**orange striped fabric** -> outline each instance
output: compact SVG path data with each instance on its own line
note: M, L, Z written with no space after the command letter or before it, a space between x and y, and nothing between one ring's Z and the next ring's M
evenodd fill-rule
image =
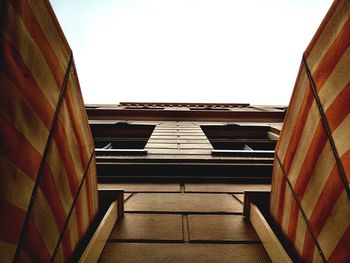
M294 245L295 251L302 261L309 262L350 262L350 252L348 248L350 243L350 192L349 188L350 176L350 40L350 1L344 0L336 0L333 4L304 54L299 73L281 134L276 150L272 181L272 186L270 202L270 211L275 221L289 242Z
M69 47L48 0L6 0L0 2L0 149L0 248L1 262L50 262L48 261L65 262L71 259L87 232L96 215L98 207L95 159L93 142L72 56L72 52Z

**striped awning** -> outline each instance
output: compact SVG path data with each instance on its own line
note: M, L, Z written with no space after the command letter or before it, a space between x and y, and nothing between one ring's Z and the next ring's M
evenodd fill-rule
M0 162L0 262L48 262L52 260L61 262L69 260L86 233L98 209L94 148L71 51L48 0L6 0L0 2Z
M349 188L350 176L350 29L350 0L336 0L329 11L303 56L299 73L276 150L270 205L270 211L275 221L289 241L294 247L299 257L306 262L350 262L350 192Z

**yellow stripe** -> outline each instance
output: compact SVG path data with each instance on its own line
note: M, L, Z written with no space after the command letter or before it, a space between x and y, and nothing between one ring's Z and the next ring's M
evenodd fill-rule
M288 225L286 226L282 224L283 225L280 225L281 228L283 232L287 235L288 231ZM285 195L292 195L292 193L287 183L286 186ZM284 209L282 219L283 221L284 217L289 216L289 212L287 215L287 213ZM285 208L290 206L292 204L285 204Z
M54 140L52 140L47 156L47 163L51 170L53 180L58 190L59 195L58 197L60 200L67 215L71 207L73 201L73 197L71 192L69 183L68 179L68 175L66 171L57 148L57 146Z
M335 160L333 156L332 150L328 141L327 142L322 152L316 165L314 174L318 176L312 176L308 185L306 189L305 194L303 198L302 205L306 214L308 218L310 217L318 200L330 173L332 169L335 164ZM348 142L348 132L350 129L350 115L344 120L334 132L332 135L336 143L337 150L340 157L349 150L350 146ZM303 246L304 236L305 236L306 228L305 223L298 221L297 232L296 240L298 241L298 249L301 250ZM328 97L333 97L330 101L335 99L334 93L339 94L340 90L332 89L337 92L326 92L322 95L326 97L328 96L323 95L329 93ZM331 90L331 85L327 85L322 91L327 91ZM331 78L335 79L337 75L333 71ZM328 103L324 106L327 108L332 104ZM341 64L345 63L343 56ZM336 84L339 85L343 85L342 88L346 84Z
M274 161L274 165L272 173L272 176L271 181L272 179L271 186L270 203L270 211L273 215L275 213L276 203L277 193L278 189L277 187L278 183L277 170L277 165L279 165L275 163L276 161L275 159Z
M21 249L19 253L19 259L18 261L22 263L33 263L27 255L25 251L23 250L25 249Z
M281 198L281 185L282 179L280 173L281 173L281 169L279 165L276 160L274 162L273 173L272 177L274 178L274 177L276 178L276 182L275 191L272 191L271 189L271 200L273 201L272 206L273 210L271 210L271 211L273 215L277 215L278 209L277 211Z
M58 88L56 83L52 75L49 67L43 55L38 48L28 32L25 27L15 10L13 10L11 6L9 9L10 14L8 15L11 17L16 17L16 19L9 21L13 29L13 35L12 36L14 43L11 44L17 45L17 43L22 43L18 48L19 52L25 61L28 67L31 68L31 72L33 76L36 80L48 99L52 107L54 108L56 104L58 96ZM73 160L76 165L76 169L77 175L82 175L81 161L76 149L72 149L75 147L69 147L69 151ZM76 139L72 133L68 136L68 145L76 145ZM16 31L19 27L21 31L21 34L17 34ZM35 57L36 59L35 63L33 63L32 57ZM65 103L63 103L62 108L65 108ZM64 124L70 123L66 120ZM70 126L63 125L63 126L68 128ZM75 158L78 156L79 158Z
M306 157L307 152L309 148L317 126L320 120L320 116L315 101L314 101L311 108L300 140L298 149L297 150L290 170L289 177L293 186L298 177L304 161ZM329 98L333 98L332 100L328 99L329 102L333 102L334 100L340 93L346 84L345 82L341 83L338 80L338 85L342 85L341 88L336 89L334 85L328 82L321 91L322 98L328 97ZM341 63L339 68L343 69L345 64L350 58L350 52L348 52L347 56L343 56L341 60L337 66ZM338 71L334 70L329 78L334 79L339 77ZM324 105L323 104L325 112L331 104L331 103ZM333 137L336 138L335 134Z
M278 147L277 151L279 156L282 161L284 160L287 149L295 126L298 120L297 119L298 113L299 115L301 105L305 94L306 88L308 81L307 77L305 73L304 65L301 65L301 75L299 81L296 85L292 100L288 109L288 118L285 119L282 130L282 133L279 139Z
M313 263L324 263L324 261L321 257L319 253L320 252L315 252L318 250L316 249L315 249L313 257Z
M48 11L45 5L42 0L38 0L34 1L28 1L28 5L30 6L31 10L35 16L47 38L47 39L51 46L62 67L65 68L68 63L70 55L67 51L60 37Z
M86 113L85 107L78 82L77 81L77 76L72 74L70 79L68 83L69 85L67 90L67 94L71 100L71 102L73 109L73 114L79 122L78 127L80 127L80 131L84 139L82 143L84 147L85 152L89 154L91 153L94 148L94 145L90 129L82 128L85 127L89 127L89 125Z
M13 258L16 251L17 246L11 243L8 243L0 240L0 244L1 258L1 262L5 263L9 263L13 262ZM4 227L3 225L2 227Z
M0 96L0 111L14 124L18 131L22 133L38 152L43 152L48 135L48 131L31 106L21 94L13 83L4 75L0 72L0 86L7 87L2 91L6 91L6 96ZM66 212L68 212L72 203L72 196L70 192L69 182L67 181L68 176L65 170L57 148L56 142L53 140L51 143L49 152L47 157L47 161L52 172L55 183L60 190L60 194L59 198L61 199Z
M18 168L4 157L3 155L0 155L0 165L1 169L0 184L0 198L6 199L17 207L23 210L23 211L27 211L32 192L35 183ZM18 193L18 189L21 189L21 194Z
M54 262L61 262L59 263L63 262L67 262L67 258L65 261L64 256L64 254L60 252L61 253L57 253L55 257ZM63 249L61 245L60 245L58 249L58 251L63 251Z
M343 26L350 16L350 1L341 1L341 2L332 16L329 21L322 34L315 45L307 59L308 61L311 72L314 72L318 66L321 60L332 44L334 40Z
M350 59L350 49L348 49L339 61L336 67L331 74L327 80L325 84L319 93L320 98L323 104L323 107L326 112L336 98L341 92L345 86L350 80L348 72L348 62ZM281 159L283 160L286 152L293 129L297 120L296 116L300 109L301 108L296 106L300 104L301 101L293 100L290 108L295 109L294 114L288 116L288 119L285 120L285 125L283 130L283 134L280 138L279 147L277 151ZM299 167L303 164L299 160L304 160L307 152L305 149L308 149L311 142L310 137L311 139L314 132L305 134L305 129L311 131L316 125L315 119L310 123L310 115L305 123L311 127L305 127L299 144L302 145L301 154L304 155L293 161L293 165L295 162ZM313 112L318 111L317 107L314 101L310 111ZM299 93L296 99L303 97ZM301 167L295 170L297 174ZM291 181L294 182L295 178L291 177ZM299 87L300 90L302 87Z
M73 251L76 246L77 245L79 241L78 237L78 233L77 220L76 213L73 209L73 211L70 218L68 227L67 228L66 233L67 231L66 235L69 235L71 240L72 250Z
M323 106L326 111L338 96L344 88L350 81L349 67L350 55L350 48L348 48L344 54L338 62L332 73L328 78L325 83L323 87L319 92L319 96Z
M8 91L6 101L2 101L1 106L5 106L3 110L4 110L6 114L13 114L7 117L11 120L22 120L13 122L19 127L19 131L25 135L32 142L35 147L43 149L46 140L42 138L47 137L47 131L43 124L29 104L20 95L18 91L10 81L3 75L1 75L1 84L5 84ZM0 163L4 173L0 178L1 184L0 188L1 197L5 198L17 206L26 211L33 188L33 181L20 170L1 156ZM72 201L71 195L69 191L69 185L67 181L67 176L61 161L60 160L56 145L53 141L50 148L50 152L54 152L54 155L49 154L48 159L54 176L55 182L59 189L60 196L59 197L63 202L66 212L71 207ZM40 231L41 222L37 224L41 235L47 233L49 234L44 240L52 250L57 240L53 239L53 230L47 231ZM49 212L50 208L46 202L45 203L46 208L42 209L45 211L44 222L55 222L53 215ZM22 105L6 106L8 102L15 103L20 103ZM21 190L21 194L19 197L17 192L13 190L18 188L19 186ZM15 111L10 111L7 109L15 109ZM57 228L56 229L55 233L59 234ZM2 95L0 100L4 98ZM64 190L68 190L67 192L63 192ZM55 227L54 223L51 227ZM40 194L42 195L41 191L39 190Z
M318 240L323 251L327 259L328 259L331 254L335 248L345 231L349 227L350 221L350 210L349 208L350 204L347 195L346 191L344 190L338 199L330 214L329 214L326 222L319 235Z
M95 215L98 211L98 197L97 182L97 178L96 174L97 174L96 170L95 157L90 164L89 172L88 177L89 175L91 185L91 189L92 193L91 193L93 202L92 205L93 203L92 211L93 211Z
M45 244L48 251L52 254L53 252L59 237L59 231L57 227L55 218L48 203L46 198L40 189L38 189L36 197L32 209L31 216L42 239ZM59 253L63 253L60 250Z
M298 145L295 155L292 162L288 176L292 185L294 186L296 181L298 178L305 159L307 155L309 149L317 127L320 122L320 114L317 106L314 100L312 105L305 124Z
M328 141L324 147L315 167L313 174L311 177L306 189L305 194L301 203L308 218L310 217L317 202L332 170L336 162L329 142Z
M302 205L307 216L309 218L312 213L330 173L335 164L335 160L328 140L325 146L316 165L314 174L318 176L312 176L306 190L303 198ZM306 132L304 138L304 132L301 140L300 141L300 146L294 160L290 175L292 185L294 185L297 177L299 175L303 161L306 156L307 150L313 134L312 132L314 128L308 128L309 120L304 128L310 130L310 132ZM337 145L339 155L341 156L349 149L350 145L348 143L348 135L347 131L350 130L350 115L338 128L333 134L333 138L338 142ZM307 231L305 224L299 214L299 218L297 226L296 241L296 246L299 252L303 248L305 232ZM286 205L283 216L283 228L286 227L290 217L290 206ZM287 205L291 199L291 194L286 193L285 201ZM330 89L328 85L326 89ZM330 107L328 103L327 107ZM313 103L313 108L315 107Z
M284 208L282 220L282 228L284 229L288 229L290 216L290 212L291 208L292 200L294 200L294 198L291 192L290 191L286 191L284 197L281 197L285 199L284 202ZM286 184L286 188L289 188L288 184L287 186Z
M22 133L37 151L42 154L44 150L46 141L48 136L48 131L37 114L32 107L22 95L15 85L0 71L0 86L2 87L0 93L0 111L7 117L20 133Z
M12 45L15 46L18 52L22 58L24 62L30 70L33 77L36 81L45 95L51 107L54 109L56 106L59 95L59 89L53 77L49 66L45 58L33 39L27 30L21 18L16 11L12 8L11 4L8 4L8 21L6 25L10 28L4 28L6 37Z
M310 217L327 181L332 169L335 165L335 161L331 147L328 141L327 142L321 153L313 174L311 177L306 189L305 194L301 203L307 217L307 218L311 218ZM307 229L305 222L300 213L299 213L296 231L296 246L298 251L302 251L304 244L304 240Z
M83 229L87 229L90 223L89 221L88 210L87 203L88 205L87 199L86 182L86 180L85 180L81 189L80 196L83 205L82 206L82 212L81 219L83 223Z
M298 214L297 223L296 236L294 245L296 250L299 255L301 255L303 250L305 238L305 233L307 230L307 226L303 217L301 213Z
M350 125L350 113L337 128L333 133L332 136L334 139L337 150L340 158L350 149L349 137Z
M60 111L59 115L59 119L61 123L65 130L66 136L66 142L68 146L68 153L74 165L73 168L79 182L82 177L84 172L84 170L80 156L79 150L76 137L75 138L74 131L72 125L72 120L69 118L67 109L65 101L63 101ZM73 175L68 175L71 176L75 176Z
M20 18L16 12L10 6L9 11L10 12L9 17L17 17L10 22L13 34L10 38L15 42L11 44L22 43L19 47L19 52L26 61L27 66L32 69L33 77L37 80L40 87L47 87L42 91L46 92L46 95L49 100L52 107L54 107L57 101L58 95L57 90L57 86L51 74L47 74L51 72L49 66L48 66L44 57L27 31ZM78 176L82 177L83 171L81 165L81 161L79 155L74 147L69 147L69 150L74 163L76 164L75 168ZM71 135L67 135L68 139L68 145L76 145L76 139L72 133L69 134ZM65 117L65 122L63 126L68 128L67 123L70 123ZM33 61L28 57L32 57L36 57L36 63L32 63ZM20 28L21 34L17 34L15 29L19 30L17 29ZM65 103L62 104L62 111L65 107ZM31 53L31 56L26 55ZM55 97L52 95L56 93Z
M320 120L320 116L316 103L313 103L305 124L298 146L293 159L291 167L289 171L288 177L293 188L300 174L300 172L307 154L315 132L317 126ZM288 229L289 222L291 209L291 203L293 199L292 193L290 191L286 191L284 197L279 197L285 199L285 203L282 222L282 229Z
M315 101L313 103L308 117L296 152L294 157L290 171L288 175L290 179L291 184L294 186L299 175L304 161L306 157L309 148L317 126L320 120L320 117ZM348 81L342 81L338 80L336 84L338 86L334 86L334 79L339 79L339 77L344 75L348 76L345 71L348 73L345 68L346 63L350 60L350 48L347 52L342 58L337 65L337 68L331 73L330 79L321 91L320 96L322 93L322 98L327 98L328 103L323 107L326 112L328 108L334 100L340 93ZM343 147L346 146L347 138L346 139L342 133L338 134L333 134L333 139L339 143L335 146ZM290 206L286 206L284 214L290 214ZM291 199L291 197L286 194L285 199L287 204ZM285 217L284 224L288 224L288 219ZM333 87L339 87L339 84L341 88L337 89ZM347 134L346 132L343 134Z

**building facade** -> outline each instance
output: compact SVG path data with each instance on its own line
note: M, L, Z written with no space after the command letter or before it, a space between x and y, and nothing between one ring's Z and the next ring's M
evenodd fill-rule
M94 139L99 180L104 181L140 181L155 180L159 182L174 181L182 182L199 181L264 182L269 184L275 146L280 132L286 108L269 106L251 106L247 104L201 104L179 103L121 103L115 106L111 105L88 105L87 109L90 125Z
M268 191L270 186L275 147L279 136L286 108L275 106L252 106L248 104L202 104L180 103L132 103L126 102L115 105L87 105L89 121L95 145L97 173L97 178L100 190L110 190L123 189L125 193L124 217L116 221L100 257L100 262L270 262L270 259L251 224L243 216L244 191Z

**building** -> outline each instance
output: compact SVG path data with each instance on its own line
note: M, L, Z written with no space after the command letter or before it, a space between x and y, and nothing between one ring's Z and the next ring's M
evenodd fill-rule
M0 254L3 262L165 262L299 262L349 262L350 218L350 143L348 138L350 123L349 47L350 43L350 2L342 0L335 1L303 56L294 91L286 115L284 106L252 106L248 104L124 103L117 105L88 105L85 110L75 69L72 53L48 1L18 1L1 2L0 43L0 172Z
M210 261L229 262L242 260L242 255L247 254L243 261L248 262L269 260L250 224L242 219L244 190L266 190L270 188L274 151L279 135L285 112L285 107L253 106L246 104L201 104L179 103L126 103L116 105L86 105L95 146L98 180L100 189L124 189L126 196L124 217L118 221L102 254L101 263L112 258L116 261L130 260L156 262L172 261L191 262ZM240 255L236 258L229 251L235 251Z
M215 104L128 103L121 103L115 106L86 106L96 149L97 167L100 180L113 182L120 181L140 181L175 182L203 181L207 180L212 182L229 181L263 182L270 183L273 159L273 151L275 147L286 109L282 107L254 107L247 104Z

